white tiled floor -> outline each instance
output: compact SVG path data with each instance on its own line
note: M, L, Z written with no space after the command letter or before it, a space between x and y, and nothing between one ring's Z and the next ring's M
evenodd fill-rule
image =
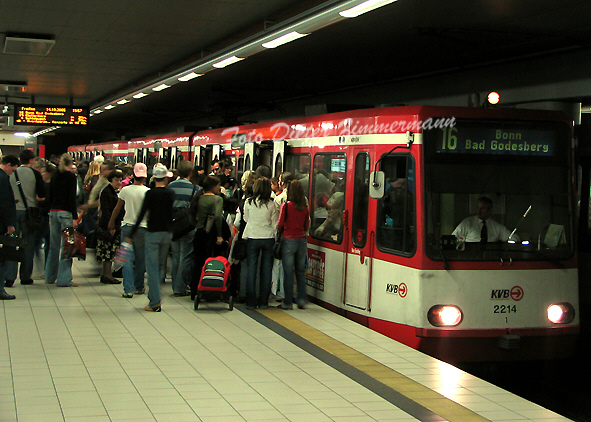
M415 419L393 405L263 326L237 309L230 313L224 303L205 305L195 312L188 298L173 298L169 282L163 288L163 313L143 312L147 299L144 295L124 300L121 286L99 284L93 260L75 263L75 281L81 282L78 288L57 288L38 281L32 286L15 285L9 292L17 296L17 300L0 302L0 421L97 421L307 421L402 421ZM566 419L402 345L316 306L311 306L305 311L295 310L291 315L405 375L420 382L485 417L494 421L527 420L562 421Z

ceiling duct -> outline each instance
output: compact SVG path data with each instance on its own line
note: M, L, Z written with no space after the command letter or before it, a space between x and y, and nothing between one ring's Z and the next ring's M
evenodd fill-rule
M55 43L54 37L46 35L18 35L12 34L7 36L6 34L3 53L10 54L40 56L46 56L51 50Z

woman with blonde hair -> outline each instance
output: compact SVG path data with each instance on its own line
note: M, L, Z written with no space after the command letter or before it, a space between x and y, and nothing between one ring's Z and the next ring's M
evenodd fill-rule
M49 198L50 210L49 214L50 234L50 242L49 255L47 259L45 271L45 279L47 284L51 284L55 283L59 287L77 287L77 283L72 282L72 259L61 259L61 250L63 246L62 231L67 228L75 226L75 222L77 219L77 209L76 198L77 182L76 175L70 171L73 163L72 157L67 153L61 156L58 169L53 175L50 183Z
M100 177L101 164L97 161L93 161L89 163L89 167L84 179L84 189L87 193L91 193L90 192Z

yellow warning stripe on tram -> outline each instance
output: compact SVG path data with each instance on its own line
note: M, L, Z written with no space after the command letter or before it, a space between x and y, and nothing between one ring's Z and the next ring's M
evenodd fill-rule
M459 404L365 355L291 316L287 313L274 309L258 310L263 315L338 358L368 375L374 379L389 387L413 401L443 418L451 422L459 421L463 422L484 421L488 420Z

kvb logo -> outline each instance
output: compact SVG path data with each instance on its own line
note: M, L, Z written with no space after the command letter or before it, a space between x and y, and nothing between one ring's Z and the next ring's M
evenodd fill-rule
M512 299L515 301L519 301L523 298L524 294L524 290L519 286L515 286L510 289L493 289L491 292L491 300L505 300Z

